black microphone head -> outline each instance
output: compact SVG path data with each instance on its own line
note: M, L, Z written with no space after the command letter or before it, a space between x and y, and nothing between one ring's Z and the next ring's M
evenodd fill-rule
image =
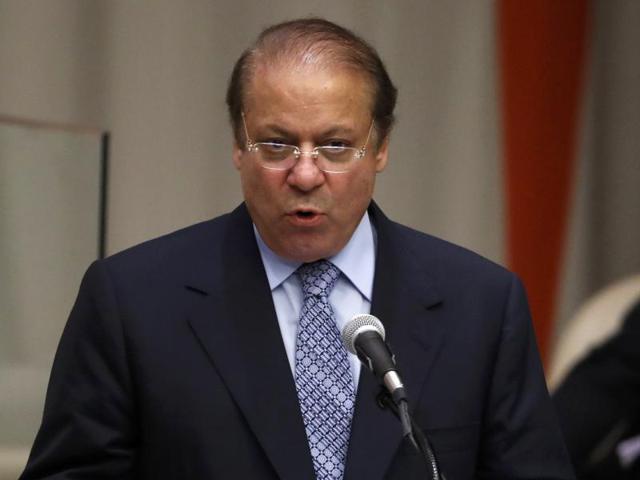
M375 316L368 314L360 314L355 316L346 324L341 333L342 342L347 350L353 354L357 354L355 347L355 339L362 333L368 331L376 331L381 337L383 341L385 338L385 330L381 321Z

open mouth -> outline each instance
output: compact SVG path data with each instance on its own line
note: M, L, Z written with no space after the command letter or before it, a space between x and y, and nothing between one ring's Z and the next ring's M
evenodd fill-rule
M306 210L296 211L295 215L300 218L305 219L311 218L316 215L316 213L311 211Z
M296 225L308 227L314 226L321 222L323 217L322 213L314 209L300 209L292 211L289 215L289 217Z

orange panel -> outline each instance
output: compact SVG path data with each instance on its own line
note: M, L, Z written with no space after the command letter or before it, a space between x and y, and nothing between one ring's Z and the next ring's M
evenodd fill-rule
M532 1L498 0L498 46L501 88L507 223L507 257L510 268L520 275L527 287L541 353L546 358L556 304L560 272L564 259L564 250L576 158L577 137L582 109L587 43L589 6L586 0L536 0Z

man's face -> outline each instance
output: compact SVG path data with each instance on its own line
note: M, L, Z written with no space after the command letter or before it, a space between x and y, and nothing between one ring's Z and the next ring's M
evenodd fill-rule
M325 173L317 167L311 155L303 154L291 169L282 171L265 169L259 163L255 154L235 144L233 155L235 165L239 171L245 200L252 219L265 243L279 256L293 260L309 262L335 255L345 246L361 219L372 197L376 174L384 169L387 161L387 140L377 149L377 138L373 133L367 145L366 155L355 163L352 169L344 173ZM245 104L245 119L249 136L253 142L279 142L297 146L304 151L311 151L314 147L339 142L358 148L365 143L372 120L370 90L361 74L345 69L320 71L305 67L293 68L258 68L248 85Z

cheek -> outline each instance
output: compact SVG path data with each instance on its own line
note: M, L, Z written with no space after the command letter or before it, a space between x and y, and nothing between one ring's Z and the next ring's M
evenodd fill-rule
M370 203L373 191L375 176L367 172L361 172L360 174L349 178L340 184L340 192L335 199L335 204L341 216L351 222L355 218L359 219Z
M257 170L245 167L241 171L241 181L244 195L246 202L252 204L257 208L264 211L275 204L274 200L277 196L278 186L278 180L265 174L264 168Z
M256 169L255 166L249 163L243 163L240 171L241 181L246 190L250 191L255 190L259 190L261 185L264 183L264 179L262 177L262 172Z
M363 171L351 181L348 188L349 188L353 196L357 197L358 201L368 200L372 196L376 175L374 168L368 168Z

